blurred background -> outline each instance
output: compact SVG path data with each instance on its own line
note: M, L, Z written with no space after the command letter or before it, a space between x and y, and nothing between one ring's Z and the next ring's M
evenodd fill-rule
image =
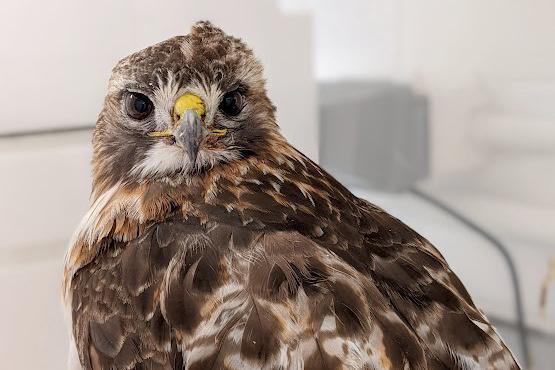
M189 0L143 1L0 0L0 101L3 109L0 118L0 283L0 356L4 369L60 369L65 367L68 333L59 292L63 258L69 237L88 206L90 187L91 130L101 106L111 68L123 56L174 35L186 34L195 20L208 19L251 45L265 66L270 95L277 107L281 130L292 143L347 184L357 194L392 212L436 245L527 369L552 370L555 358L555 120L555 1L457 0L237 0L232 2Z

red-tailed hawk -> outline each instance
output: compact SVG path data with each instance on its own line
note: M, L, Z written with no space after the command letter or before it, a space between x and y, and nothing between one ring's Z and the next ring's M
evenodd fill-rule
M274 107L267 96L261 66L246 45L205 21L194 25L190 34L170 39L125 58L114 68L105 102L94 133L93 184L92 202L71 243L65 267L64 292L71 315L76 368L91 369L422 369L519 369L516 361L437 250L428 241L383 210L355 196L322 169L290 145L279 132Z

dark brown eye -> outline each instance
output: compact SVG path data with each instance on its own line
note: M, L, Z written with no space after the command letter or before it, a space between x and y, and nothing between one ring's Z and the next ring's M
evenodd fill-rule
M218 108L225 114L229 116L236 116L240 113L243 108L244 104L244 96L238 90L234 90L226 93L223 98Z
M126 97L125 105L126 109L126 112L131 118L139 120L145 119L148 115L149 116L153 109L153 105L149 98L142 94L133 92L129 92Z

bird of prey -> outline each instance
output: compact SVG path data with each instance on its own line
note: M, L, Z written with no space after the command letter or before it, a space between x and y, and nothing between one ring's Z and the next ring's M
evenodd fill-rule
M128 56L115 66L93 136L93 188L90 206L69 245L64 272L64 296L72 320L71 367L75 369L313 369L363 369L370 370L403 369L519 369L517 363L484 314L480 312L441 254L423 237L375 205L358 198L285 140L279 131L274 107L266 92L262 66L244 42L227 34L207 21L195 23L188 35L175 37Z

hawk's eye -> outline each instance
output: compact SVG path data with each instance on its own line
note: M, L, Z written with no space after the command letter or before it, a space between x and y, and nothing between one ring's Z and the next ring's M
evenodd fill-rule
M131 118L139 120L145 119L148 115L149 116L153 109L153 105L149 98L142 94L134 92L129 92L126 97L125 106L126 112Z
M244 104L244 96L237 90L236 90L225 93L219 107L219 109L225 114L229 116L236 116L240 113L243 108Z

